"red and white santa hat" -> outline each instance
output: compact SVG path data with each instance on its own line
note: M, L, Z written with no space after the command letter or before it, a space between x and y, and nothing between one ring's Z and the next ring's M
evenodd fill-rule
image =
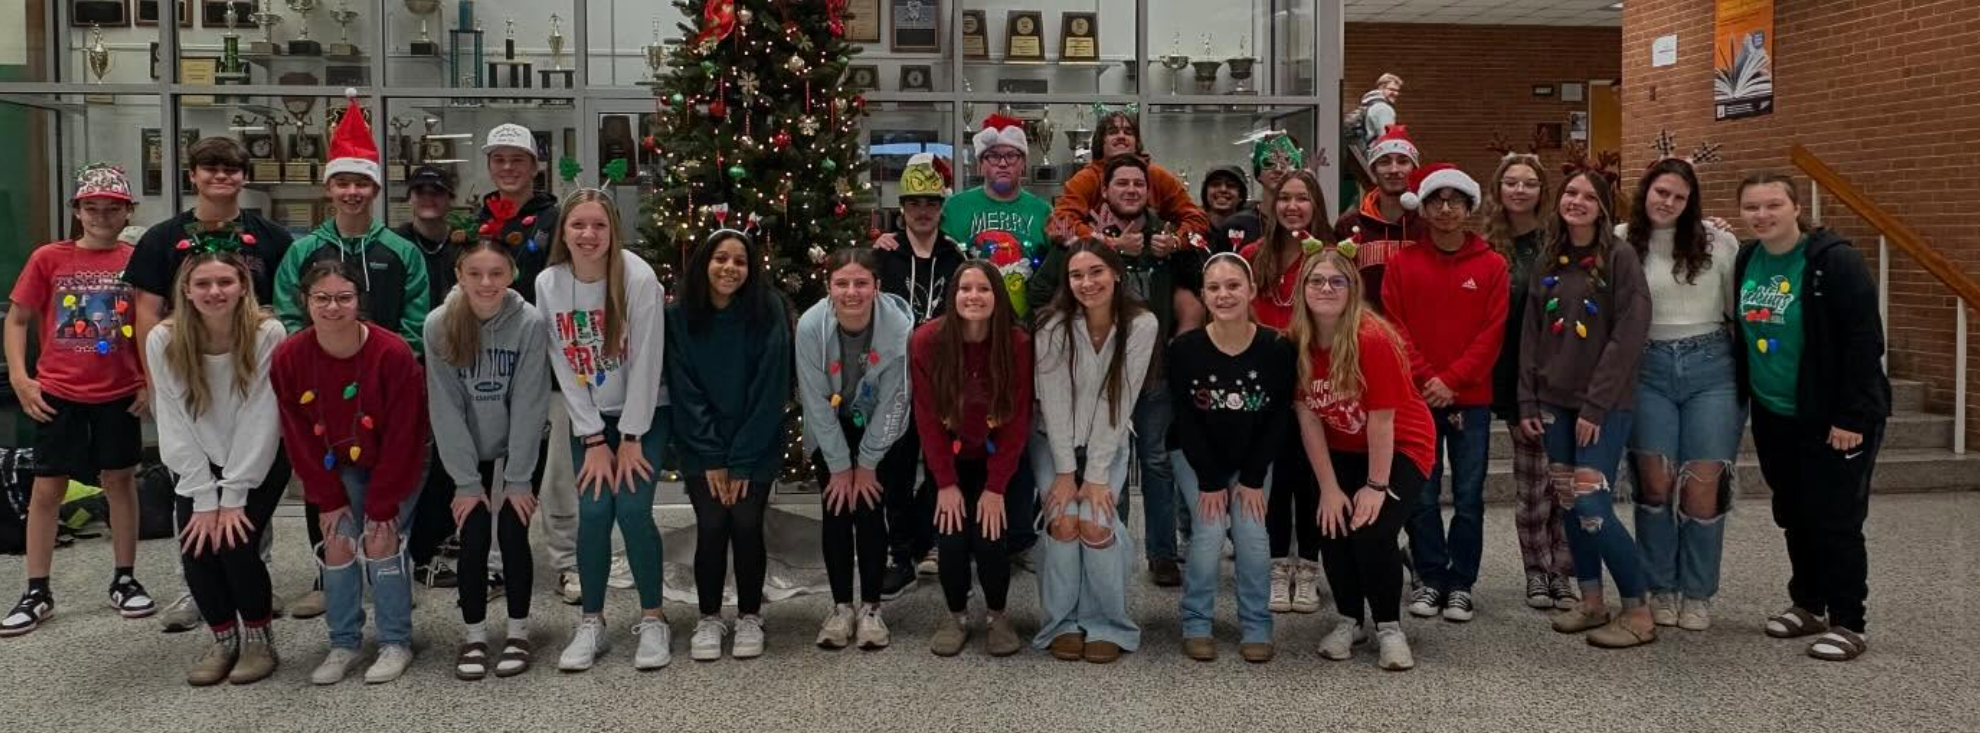
M379 154L370 126L358 102L358 96L355 88L345 88L348 106L329 142L329 162L324 166L323 179L326 183L336 174L353 173L366 176L380 186L384 185Z
M980 156L992 147L1003 145L1015 147L1020 153L1028 151L1028 143L1022 120L1002 114L991 114L983 121L981 129L976 133L972 141L975 154Z
M1403 154L1414 163L1420 162L1418 149L1410 139L1404 126L1400 125L1389 125L1380 136L1370 143L1367 158L1371 163L1389 154Z
M1472 208L1476 208L1481 199L1481 187L1470 177L1451 163L1435 163L1414 169L1410 177L1410 189L1400 196L1400 203L1406 210L1418 210L1423 202L1440 190L1455 189L1469 198Z

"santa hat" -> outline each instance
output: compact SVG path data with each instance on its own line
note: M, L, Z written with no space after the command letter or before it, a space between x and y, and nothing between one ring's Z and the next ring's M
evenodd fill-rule
M952 183L952 174L946 159L925 152L909 157L900 180L899 198L922 197L941 199L949 196Z
M1481 192L1478 183L1451 163L1436 163L1418 168L1410 175L1410 190L1403 193L1400 198L1401 205L1408 210L1417 210L1438 191L1445 189L1454 189L1466 195L1474 208L1480 200Z
M1401 125L1389 125L1377 139L1370 143L1368 151L1368 160L1373 162L1388 154L1403 154L1414 163L1420 162L1418 149L1409 138L1406 129Z
M1003 114L991 114L982 122L982 128L974 135L973 144L975 153L980 156L992 147L1003 145L1015 147L1021 152L1028 152L1028 143L1021 120Z
M371 126L364 116L355 88L346 88L345 92L348 102L347 109L329 141L329 162L324 166L323 179L326 183L335 175L349 173L364 175L380 186L384 184L380 162L380 155L373 136Z

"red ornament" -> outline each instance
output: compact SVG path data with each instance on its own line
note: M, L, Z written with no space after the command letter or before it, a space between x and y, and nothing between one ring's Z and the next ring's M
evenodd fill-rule
M186 250L191 248L193 244L190 239L182 239L176 244L176 249L181 250Z
M375 424L371 416L365 415L360 418L360 423L365 429L369 430L374 429Z
M642 147L648 152L655 155L660 154L660 149L656 137L650 135L643 138L642 143Z
M781 150L788 148L792 144L792 139L788 132L780 129L772 138L771 142L776 149Z
M536 216L531 215L525 217L521 220L521 224L525 227L533 227L536 221Z
M312 426L312 431L315 436L320 436L324 434L325 430L324 426L320 422Z
M870 350L868 356L869 364L877 366L880 362L880 356L876 350Z
M844 201L836 204L833 211L834 211L835 216L844 216L847 212L848 208Z
M257 240L255 236L250 233L242 233L241 240L245 246L253 246L257 244Z
M726 116L727 109L726 104L723 100L718 99L710 102L708 105L708 114L712 117L722 118Z
M495 230L492 222L479 225L478 233L483 236L493 236Z
M1581 259L1580 264L1584 269L1594 269L1596 262L1594 256L1590 255L1591 256L1586 256Z

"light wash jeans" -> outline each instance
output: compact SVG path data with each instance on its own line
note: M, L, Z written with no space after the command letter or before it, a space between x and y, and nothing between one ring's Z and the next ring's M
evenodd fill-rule
M1641 362L1630 448L1636 461L1659 461L1674 484L1662 504L1643 502L1641 480L1636 481L1635 526L1639 548L1643 551L1653 594L1681 593L1686 599L1711 599L1719 589L1726 516L1734 499L1732 466L1738 451L1745 414L1738 397L1731 339L1722 332L1697 337L1648 343ZM1718 515L1695 518L1683 513L1682 488L1697 465L1717 463L1722 469L1717 494Z
M1045 650L1058 635L1083 632L1087 642L1108 641L1129 652L1137 650L1141 631L1127 613L1126 583L1133 560L1133 541L1117 513L1111 521L1114 543L1105 549L1088 548L1078 539L1060 542L1041 528L1039 535L1036 570L1039 585L1040 627L1033 643L1036 648ZM1040 526L1048 526L1052 518L1044 513L1043 504L1057 473L1048 437L1035 433L1029 445L1040 504ZM1123 490L1127 475L1129 452L1123 445L1107 470L1108 482L1117 499ZM1062 513L1093 521L1095 509L1082 502L1067 506Z
M1170 452L1177 489L1191 513L1193 530L1187 547L1183 592L1180 607L1183 638L1211 637L1215 601L1219 590L1223 540L1227 529L1235 548L1235 573L1237 606L1241 629L1241 643L1271 643L1273 639L1273 619L1268 607L1270 578L1269 539L1264 520L1245 515L1239 508L1233 486L1237 479L1236 473L1212 479L1212 486L1223 486L1229 495L1226 515L1215 522L1200 514L1200 479L1181 451ZM1271 478L1269 474L1264 489L1269 500Z
M364 556L362 540L370 470L357 467L343 467L340 474L348 502L348 511L325 542L347 540L354 545L356 557L351 563L333 567L325 565L322 570L330 645L334 648L357 650L362 646L365 617L363 606L364 585L370 584L377 621L378 643L410 646L411 612L410 560L407 552L411 520L418 502L418 492L423 480L401 502L397 518L399 553L387 558L371 559Z

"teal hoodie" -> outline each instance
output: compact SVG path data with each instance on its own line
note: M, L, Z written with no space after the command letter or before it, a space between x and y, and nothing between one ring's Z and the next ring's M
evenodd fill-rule
M693 474L719 468L756 483L775 480L780 471L784 444L784 410L791 393L791 336L786 307L781 297L766 295L770 302L762 318L752 320L737 303L715 312L702 333L690 328L678 302L667 306L665 328L666 351L665 378L672 404L683 473Z
M795 362L806 443L822 454L830 471L837 473L852 468L853 451L839 421L839 408L831 402L835 394L849 401L856 422L864 431L857 449L858 467L875 469L908 427L911 401L907 360L908 343L915 325L906 300L891 293L878 293L873 304L871 350L878 360L867 365L854 386L841 385L845 373L831 367L847 358L869 358L865 355L843 356L838 332L839 326L830 299L820 300L804 313L797 325Z
M274 282L277 315L292 335L306 326L307 306L299 290L299 279L315 261L356 259L364 292L360 305L366 319L387 327L406 340L416 355L422 353L423 327L429 308L428 278L423 255L413 244L375 220L364 235L346 238L337 233L334 217L292 244L276 270Z

